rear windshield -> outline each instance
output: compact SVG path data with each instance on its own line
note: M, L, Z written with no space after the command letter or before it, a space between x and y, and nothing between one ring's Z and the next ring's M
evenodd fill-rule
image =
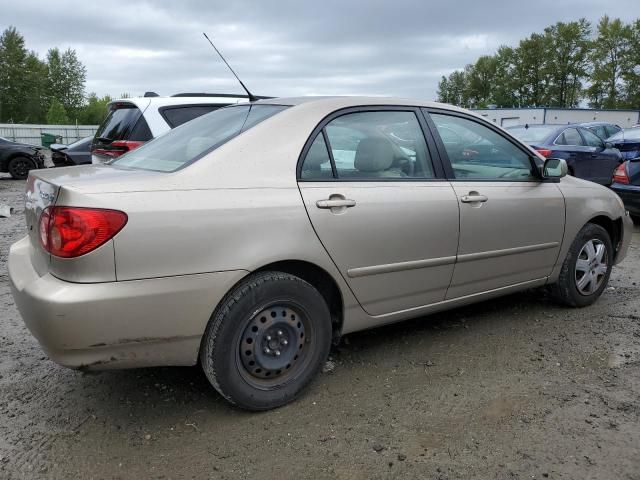
M150 142L114 160L112 164L125 167L166 172L171 172L183 167L197 160L246 130L283 110L288 107L275 105L241 105L219 109L197 118L178 127Z
M142 115L142 112L134 104L116 104L112 108L104 121L97 130L95 137L98 138L109 139L107 141L122 140L147 141L151 139L152 135L146 121Z
M552 134L557 128L556 126L551 126L547 127L531 127L527 128L523 127L517 127L507 128L508 132L520 140L527 143L535 143L542 142Z
M633 128L622 130L612 136L607 140L611 141L634 140L640 140L640 127L636 128Z

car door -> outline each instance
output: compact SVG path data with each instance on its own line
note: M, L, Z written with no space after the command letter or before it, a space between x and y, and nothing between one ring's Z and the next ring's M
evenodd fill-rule
M451 284L446 297L451 299L543 279L550 274L556 262L563 237L565 220L564 198L556 184L541 180L535 172L537 168L532 154L500 130L475 117L430 108L425 114L434 133L442 156L448 159L444 166L456 194L460 210L460 235L457 259Z
M612 181L613 172L622 161L622 157L619 151L614 148L607 148L603 140L592 132L587 129L580 128L579 130L589 150L590 160L590 164L591 180L602 185L610 185Z
M579 178L594 181L595 177L594 171L595 157L592 157L592 149L587 146L583 138L576 127L569 127L560 133L553 143L553 156L566 159L569 167L570 174Z
M298 173L300 191L311 222L320 240L365 311L374 316L415 308L444 300L453 273L458 241L459 215L457 199L450 183L443 178L443 169L436 156L434 144L428 145L424 135L425 124L418 109L385 107L376 109L364 108L344 110L333 114L320 124L309 139L301 157Z

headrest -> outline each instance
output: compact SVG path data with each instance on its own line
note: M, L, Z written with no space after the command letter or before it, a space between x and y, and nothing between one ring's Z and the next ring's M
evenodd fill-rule
M360 140L355 155L354 166L358 171L365 172L377 172L386 170L391 166L394 160L394 152L392 144L388 139L381 137L370 137Z

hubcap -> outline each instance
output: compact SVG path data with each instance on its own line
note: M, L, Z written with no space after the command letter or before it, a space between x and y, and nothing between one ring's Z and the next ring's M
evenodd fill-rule
M14 163L13 169L14 173L18 175L19 176L25 176L28 174L29 168L28 162L24 160L18 160L18 161Z
M575 273L575 282L579 293L586 296L591 295L599 289L603 282L608 270L608 256L606 247L604 243L597 239L593 239L586 242L580 251L576 262Z
M240 356L244 369L250 376L260 379L271 379L279 377L290 371L300 362L305 352L304 348L307 341L307 332L305 326L305 320L300 312L290 306L280 305L273 305L261 311L251 319L243 333L240 342Z

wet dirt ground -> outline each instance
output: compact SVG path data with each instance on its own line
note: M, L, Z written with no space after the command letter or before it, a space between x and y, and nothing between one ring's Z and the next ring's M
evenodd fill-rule
M380 329L349 335L332 352L329 367L298 402L271 412L254 414L233 409L213 390L197 368L161 368L89 373L67 370L49 361L22 323L9 290L6 268L8 246L24 234L22 195L24 183L0 177L0 205L9 204L16 210L11 218L0 219L0 479L47 478L118 479L141 478L379 479L392 478L439 479L640 479L640 231L637 226L627 261L613 270L609 288L594 306L578 310L558 307L539 289Z

